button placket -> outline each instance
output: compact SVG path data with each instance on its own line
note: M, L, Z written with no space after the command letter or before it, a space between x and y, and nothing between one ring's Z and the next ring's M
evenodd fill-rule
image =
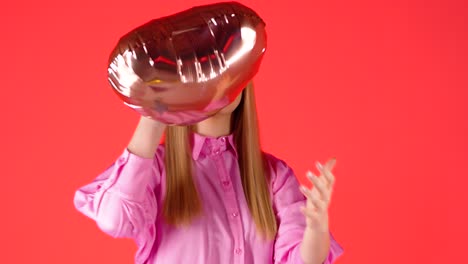
M232 185L230 178L227 172L221 155L216 155L215 157L214 155L214 160L218 169L219 179L222 187L225 192L229 191L231 189Z
M220 154L220 149L218 148L214 148L212 152L213 154L218 155Z
M244 243L242 220L240 216L239 210L240 210L236 196L236 189L232 180L225 162L221 155L213 155L213 161L215 162L217 169L221 186L224 191L224 197L223 202L226 209L226 213L229 220L229 224L234 239L234 243L233 254L235 263L244 263L243 250L245 242ZM218 146L219 141L210 146ZM220 147L223 147L222 143Z

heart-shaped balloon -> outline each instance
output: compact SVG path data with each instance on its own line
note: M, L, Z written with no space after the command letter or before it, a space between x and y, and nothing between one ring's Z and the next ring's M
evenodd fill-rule
M172 15L153 20L133 30L121 38L109 57L108 80L124 103L143 115L170 125L176 124L181 125L193 124L209 117L232 102L258 71L266 46L265 22L251 9L236 2L230 2L195 7Z

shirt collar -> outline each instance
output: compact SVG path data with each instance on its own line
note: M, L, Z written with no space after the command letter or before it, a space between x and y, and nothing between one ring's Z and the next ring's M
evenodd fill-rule
M232 133L228 135L219 137L211 137L202 135L195 132L191 132L192 158L197 161L201 154L206 153L212 151L216 148L219 148L221 151L229 149L233 150L237 159L237 152L236 147L234 141L234 137Z

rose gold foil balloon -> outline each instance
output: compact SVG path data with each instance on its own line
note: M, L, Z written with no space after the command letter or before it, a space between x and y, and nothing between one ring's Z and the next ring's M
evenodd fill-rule
M173 15L153 20L135 29L121 38L110 56L108 71L108 80L124 103L143 115L160 121L170 125L175 124L184 125L196 123L211 116L234 100L257 72L266 47L265 25L261 18L252 10L238 3L230 2L195 7Z

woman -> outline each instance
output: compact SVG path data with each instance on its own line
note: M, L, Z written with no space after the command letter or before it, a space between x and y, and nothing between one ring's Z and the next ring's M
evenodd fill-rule
M192 126L167 126L157 121L142 117L127 147L117 161L91 183L79 189L75 196L75 206L82 213L95 220L102 230L113 237L133 238L139 247L135 257L135 263L214 263L333 263L337 257L343 253L343 248L335 241L328 228L328 215L327 211L334 179L331 170L334 164L334 159L318 167L322 174L319 178L309 172L309 176L315 187L311 190L300 186L292 170L284 161L261 151L260 147L253 84L249 83L242 93L230 104L215 115ZM166 135L165 144L159 144L164 131Z

